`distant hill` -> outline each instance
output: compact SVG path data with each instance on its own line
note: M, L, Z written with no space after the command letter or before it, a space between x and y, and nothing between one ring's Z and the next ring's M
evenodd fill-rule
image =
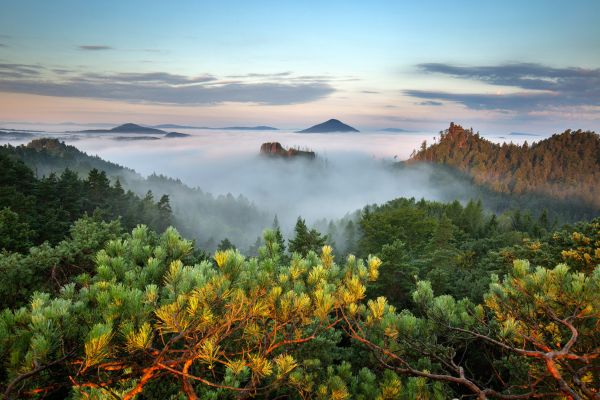
M11 131L0 130L0 139L18 140L21 139L30 138L34 136L34 134L30 132L26 131L9 130Z
M163 129L191 129L214 130L278 130L278 128L267 126L262 125L260 126L248 126L250 127L243 126L221 127L216 127L194 126L185 125L167 124L162 124L160 125L155 125L154 128Z
M183 133L175 132L170 132L165 135L165 138L176 138L187 137L191 136L191 135Z
M270 157L285 158L303 158L312 159L316 158L316 154L312 151L308 150L302 150L294 148L285 149L279 142L269 142L267 143L263 143L260 148L260 154L264 156Z
M149 141L156 140L160 140L160 138L153 136L115 136L117 137L112 137L113 140L122 141L146 141L151 140Z
M162 129L208 129L207 127L191 126L187 125L167 124L161 124L159 125L154 125L153 128Z
M140 134L153 134L162 135L168 138L177 138L190 136L191 135L177 132L167 132L163 130L155 128L150 127L146 127L131 123L127 123L122 125L115 127L111 129L97 129L77 131L74 133L117 133ZM118 137L117 140L134 140L124 137ZM151 138L146 136L145 139L158 139L156 138Z
M486 185L495 191L512 194L529 193L538 193L570 201L580 200L600 209L600 136L594 132L568 130L564 132L530 145L526 141L523 145L507 144L495 144L483 138L478 134L451 123L449 129L442 132L438 141L428 147L425 141L418 152L414 153L408 163L423 162L444 164L458 169L473 177L476 183Z
M162 130L154 128L146 127L131 123L126 123L119 126L115 127L111 129L96 129L77 131L80 133L141 133L148 134L150 133L155 134L166 134L166 132Z
M307 129L299 131L298 133L322 133L345 132L359 132L358 130L348 125L347 125L336 119L331 119L327 121L317 125L315 125Z

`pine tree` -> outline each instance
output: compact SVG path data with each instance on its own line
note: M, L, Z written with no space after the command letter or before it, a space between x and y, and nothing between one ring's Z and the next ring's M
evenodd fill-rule
M234 244L227 238L224 238L219 244L217 247L217 250L220 251L230 250L231 249L235 250L236 248Z
M285 244L285 240L283 237L280 227L277 215L275 215L274 220L272 225L274 232L276 241L279 246L280 251L283 256L285 253L286 248Z
M325 245L327 239L321 235L317 230L313 229L309 230L306 225L305 221L299 217L295 226L295 237L291 240L289 240L289 251L292 253L297 253L304 257L311 251L318 252L321 247Z
M157 204L158 212L158 220L156 224L158 232L162 232L170 226L172 225L172 210L170 205L169 196L165 194L162 196Z
M350 219L344 227L345 250L346 253L351 253L356 251L356 247L357 243L356 238L356 228L354 222Z

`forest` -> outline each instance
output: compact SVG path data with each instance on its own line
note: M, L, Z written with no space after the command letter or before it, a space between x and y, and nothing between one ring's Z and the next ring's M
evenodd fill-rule
M464 202L401 198L377 205L368 205L344 218L309 222L300 215L291 234L282 231L277 216L265 215L244 198L215 197L170 178L154 176L144 179L133 171L79 152L76 148L46 139L25 146L0 148L0 384L3 398L96 399L400 399L493 398L503 399L550 398L593 399L600 397L600 223L595 202L586 195L596 190L598 149L586 142L577 162L588 167L579 177L562 156L560 176L550 168L555 180L582 182L557 192L558 182L542 186L542 175L521 170L524 158L533 153L532 169L538 171L544 144L510 147L515 160L482 180L480 172L493 147L471 132L452 127L439 142L418 152L406 168L416 160L439 163L452 174L481 183L480 196ZM175 212L174 186L195 195L187 200L205 211L188 222ZM210 244L190 234L190 226L212 216L215 225L230 220ZM265 229L260 237L247 232L243 247L239 242L245 225L257 223ZM467 145L444 147L450 137L459 136ZM589 136L567 132L549 141ZM582 201L568 202L569 195Z
M425 141L419 150L414 153L410 161L415 162L423 161L444 164L454 167L471 175L477 183L484 183L497 192L514 193L537 192L561 199L580 200L600 208L600 136L593 132L580 130L576 131L568 130L530 145L526 142L521 146L511 143L495 144L483 138L471 129L467 130L451 122L449 129L440 132L439 140L428 147Z
M49 176L53 173L60 177L66 170L76 173L81 179L85 179L93 170L103 171L113 186L118 182L126 191L130 191L143 199L150 192L159 199L164 195L168 196L169 205L173 212L172 217L173 223L185 236L197 241L205 248L214 250L220 241L227 238L246 248L255 243L256 237L261 235L262 229L271 222L273 217L260 210L246 198L242 196L224 195L215 196L196 187L189 187L179 180L161 175L153 174L145 178L133 170L85 153L75 147L51 138L34 139L26 145L16 146L0 146L0 153L15 160L19 160L26 164L34 173L34 177L43 178ZM137 219L136 223L149 223L145 220Z

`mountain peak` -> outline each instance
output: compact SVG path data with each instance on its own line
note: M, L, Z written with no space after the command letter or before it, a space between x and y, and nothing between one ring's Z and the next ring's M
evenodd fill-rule
M335 119L331 119L327 121L320 124L315 125L307 129L299 131L298 133L321 133L344 132L359 132L358 130L350 126L343 123L339 120Z
M126 123L111 129L134 129L143 128L142 126L132 123Z

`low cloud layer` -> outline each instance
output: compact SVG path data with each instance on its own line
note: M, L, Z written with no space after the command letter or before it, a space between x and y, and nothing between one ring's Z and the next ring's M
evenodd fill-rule
M111 50L112 48L111 46L103 45L82 45L78 46L79 51L80 50L91 51L96 51Z
M155 172L180 179L190 186L198 186L204 191L218 195L232 194L236 197L242 195L254 203L260 211L269 215L268 222L277 214L283 229L290 233L298 215L304 217L310 224L322 218L339 218L369 204L385 202L400 196L437 199L444 199L444 190L429 183L430 171L426 168L405 173L392 169L389 163L395 154L404 159L423 140L422 136L383 134L338 134L334 136L322 134L299 134L281 131L244 133L231 131L215 132L188 130L194 136L181 139L167 139L148 141L116 141L107 136L91 137L80 135L72 144L88 152L133 168L145 175ZM320 157L313 162L266 159L258 156L261 143L278 140L286 147L297 146L315 150ZM251 245L264 226L255 226L253 235L249 235ZM177 210L180 214L187 211Z
M84 81L103 81L115 83L120 83L153 84L180 85L214 81L218 80L215 76L206 74L194 77L189 77L182 75L166 73L167 72L152 72L148 73L127 73L105 74L97 74L93 73L85 74L82 77Z
M155 173L177 178L191 187L199 187L203 192L232 199L220 208L210 208L196 196L181 188L170 189L171 203L176 215L201 244L212 238L218 241L227 237L243 249L253 245L257 236L268 226L276 214L286 235L291 234L296 218L301 215L310 224L326 219L337 219L373 203L382 203L398 197L411 197L445 201L470 198L475 195L470 186L450 175L425 165L408 168L393 168L391 161L404 159L426 139L431 137L429 133L389 133L375 132L327 134L303 134L286 131L261 131L251 132L186 129L190 137L171 139L139 140L139 135L129 135L133 140L125 140L123 134L93 134L55 133L48 136L60 138L86 152L134 169L145 176ZM311 148L319 155L316 160L283 160L260 157L259 152L261 143L278 141L285 147ZM134 185L132 189L142 196L146 194L148 186ZM237 216L235 223L223 223L223 213ZM244 214L244 204L253 204L258 213ZM158 183L153 191L156 199L165 192ZM532 139L528 136L515 136L516 140ZM66 126L63 130L73 130L74 126ZM248 200L239 200L240 195Z
M201 74L194 76L187 76L158 71L146 73L125 72L108 74L88 73L63 69L47 70L37 65L15 64L0 64L0 91L62 97L89 98L107 100L117 100L135 103L144 103L186 105L216 104L227 102L252 103L275 105L283 105L305 103L315 101L329 95L335 91L329 81L318 79L311 80L300 77L287 76L291 73L258 76L251 74L235 81L221 79L211 74Z
M442 102L429 100L428 101L424 101L417 103L418 105L427 106L442 106L443 104Z
M494 66L458 66L441 63L426 63L418 65L419 69L425 73L443 74L452 77L482 82L495 86L502 86L512 90L517 87L517 92L492 94L488 93L453 93L445 91L406 90L405 94L431 102L443 100L460 103L471 109L482 110L533 111L548 109L566 107L600 106L600 69L570 68L555 68L539 64L529 63L519 63Z

